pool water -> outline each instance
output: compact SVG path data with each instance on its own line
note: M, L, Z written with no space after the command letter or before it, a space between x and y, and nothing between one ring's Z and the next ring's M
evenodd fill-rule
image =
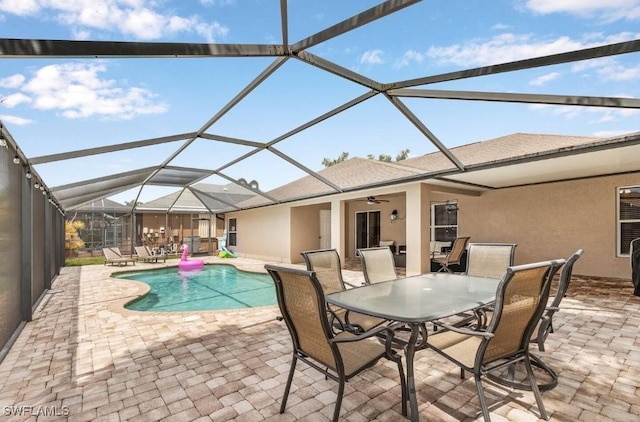
M230 265L205 265L204 269L196 271L180 271L176 268L165 268L154 270L130 272L115 276L119 278L141 281L149 285L151 289L148 294L126 305L126 309L141 311L183 311L235 309L274 305L276 300L274 283L269 275L241 271Z

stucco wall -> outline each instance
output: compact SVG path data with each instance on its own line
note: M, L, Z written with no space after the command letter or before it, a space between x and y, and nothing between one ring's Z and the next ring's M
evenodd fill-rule
M230 218L237 218L237 246L228 246L237 256L268 261L290 263L290 241L291 237L290 210L289 205L277 205L249 210L225 213L226 221Z
M544 184L534 186L506 189L487 192L480 197L457 197L460 206L459 215L459 234L471 236L470 242L514 242L518 244L515 259L517 264L570 256L577 248L584 248L585 254L575 265L573 273L596 276L630 278L629 257L616 257L616 188L620 186L640 184L640 174L629 175Z
M331 203L322 203L324 204L297 207L291 208L291 250L290 259L291 263L303 263L303 259L299 252L307 250L320 249L320 210L331 210Z

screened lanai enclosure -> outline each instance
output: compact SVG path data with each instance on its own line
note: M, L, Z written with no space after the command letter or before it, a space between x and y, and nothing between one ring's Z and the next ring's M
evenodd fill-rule
M95 119L92 131L75 129L76 122L92 118L46 104L39 111L54 110L55 118L41 121L48 126L47 139L34 135L25 121L0 116L0 248L3 252L3 268L0 272L0 344L5 350L43 298L65 261L65 220L85 221L80 234L87 252L115 244L130 252L134 246L162 237L163 245L198 236L212 243L226 226L225 213L422 180L453 187L491 188L484 172L499 169L502 163L471 165L455 153L455 146L514 132L560 130L549 122L574 110L604 110L624 116L636 116L640 101L632 90L606 91L593 81L572 92L527 83L535 77L617 62L637 70L640 41L633 32L582 43L522 51L514 61L491 55L482 63L469 59L463 63L446 60L456 49L428 49L430 35L456 37L475 28L458 28L454 20L466 11L443 3L402 0L350 2L338 1L315 2L318 12L314 17L303 11L299 2L279 1L260 4L265 14L247 8L244 26L264 25L269 43L236 34L237 43L147 41L105 38L76 40L36 37L0 38L0 60L17 74L20 68L42 67L44 73L76 75L89 70L102 73L109 65L119 68L104 89L138 72L136 66L150 66L154 69L143 77L150 85L164 77L162 84L182 92L184 103L168 105L158 103L144 112L132 108L124 119ZM380 177L365 184L321 175L322 159L337 157L346 150L358 157L405 150L415 154L438 153L442 159L435 169L416 169L402 177ZM597 175L637 171L639 136L615 132L620 137L593 151L624 150L620 155L602 154L599 167L588 170ZM386 62L374 43L391 40L408 48L392 66L402 78L390 79L375 66ZM349 62L336 42L344 38L353 46L362 45L360 62ZM279 188L303 177L310 178L296 190ZM518 119L500 119L509 106L518 112ZM501 187L531 182L503 177ZM421 40L425 51L411 51L410 40ZM405 24L408 18L425 16L415 28ZM530 110L543 110L538 120L524 121L534 115ZM330 8L334 21L319 19ZM197 88L186 91L186 80L196 83ZM2 93L12 105L17 97ZM441 135L451 128L460 131L452 135ZM278 119L266 113L281 110ZM407 62L421 64L408 71ZM171 121L171 132L165 132L167 120ZM2 90L12 88L6 79ZM630 134L637 123L626 126ZM129 133L145 133L132 139Z

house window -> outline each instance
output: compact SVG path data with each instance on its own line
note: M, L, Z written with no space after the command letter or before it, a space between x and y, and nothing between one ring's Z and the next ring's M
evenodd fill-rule
M458 230L458 210L457 203L453 202L447 202L443 203L431 203L431 215L430 236L432 241L438 241L451 242L457 238Z
M633 239L640 238L640 186L634 186L630 187L618 188L618 255L629 255L630 251L630 243Z
M237 246L237 219L235 218L230 218L229 220L228 241L228 245L231 246Z

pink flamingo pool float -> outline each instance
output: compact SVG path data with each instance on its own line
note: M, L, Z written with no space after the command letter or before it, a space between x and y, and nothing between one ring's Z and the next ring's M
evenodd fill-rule
M188 246L184 243L183 250L181 260L178 265L181 270L189 270L202 269L204 265L204 261L200 260L188 260Z

